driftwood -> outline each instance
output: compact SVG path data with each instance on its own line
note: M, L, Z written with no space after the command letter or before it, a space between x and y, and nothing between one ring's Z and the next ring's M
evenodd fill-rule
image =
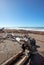
M15 55L7 60L8 61L6 61L1 65L9 65L14 61L15 61L18 56L20 56L21 53L22 55L22 51L20 52L16 55Z

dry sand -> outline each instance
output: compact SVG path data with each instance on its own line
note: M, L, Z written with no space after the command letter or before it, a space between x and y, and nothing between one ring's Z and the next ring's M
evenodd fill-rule
M37 49L39 50L37 51L44 52L44 35L36 34L31 34L30 32L29 36L33 38L35 38L36 42L36 46L37 45L41 47Z
M22 49L21 48L20 45L17 42L14 42L10 40L4 40L3 42L0 43L0 65L1 65L1 63L3 63L3 62L12 56L20 52L19 51L22 51ZM40 34L33 34L33 33L29 33L29 36L33 38L35 38L36 41L36 45L40 46L40 48L37 49L38 50L38 53L35 58L36 58L36 60L38 60L39 61L39 63L42 61L44 62L44 35L40 35ZM0 36L3 36L4 35L4 33L1 33ZM22 36L22 34L18 33L18 35L21 35ZM42 60L40 61L40 60ZM39 64L39 65L41 65ZM17 34L16 35L17 35ZM24 34L23 35L24 35ZM39 59L39 60L38 59ZM43 65L43 64L42 65Z
M17 42L14 42L10 40L4 40L4 41L0 43L0 64L1 65L1 63L2 63L14 55L17 55L15 54L19 53L19 51L23 51L22 50L20 46Z

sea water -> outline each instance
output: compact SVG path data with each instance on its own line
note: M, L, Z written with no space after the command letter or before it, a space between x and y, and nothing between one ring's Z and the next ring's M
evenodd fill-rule
M21 30L25 30L36 31L44 31L44 27L7 27L4 29L12 29Z
M44 27L20 27L22 28L18 28L21 29L26 30L37 31L44 31Z

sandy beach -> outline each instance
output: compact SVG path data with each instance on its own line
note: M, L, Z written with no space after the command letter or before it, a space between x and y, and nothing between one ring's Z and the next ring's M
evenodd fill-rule
M22 51L22 49L21 48L20 45L17 42L14 42L12 40L9 40L8 39L3 41L3 42L0 42L0 65L1 65L1 63L2 63L11 57L11 56L15 55L20 52L19 51ZM27 33L27 30L26 33L25 32L24 30L23 33L20 32L20 33L18 33L19 31L17 33L16 32L14 34L18 36L22 36L26 34L27 35L28 33L29 37L34 38L36 40L36 45L41 46L37 50L38 50L38 54L36 55L36 57L35 57L37 61L39 59L39 63L41 62L42 63L44 61L44 35L40 34L37 33L36 35L35 32L34 33L30 33L31 31ZM0 33L0 37L1 37L6 34L5 33ZM40 32L40 33L42 33ZM13 32L13 31L12 31ZM25 33L25 34L24 33ZM35 60L35 59L34 60Z

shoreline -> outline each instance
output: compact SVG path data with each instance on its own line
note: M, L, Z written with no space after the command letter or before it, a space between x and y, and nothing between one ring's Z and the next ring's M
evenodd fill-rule
M44 31L34 30L29 30L17 29L5 29L4 32L11 33L19 33L26 34L30 33L37 34L44 35Z
M30 33L37 34L44 35L44 31L36 30L31 30L19 29L5 29L3 30L5 31L1 30L0 33L19 33L26 34Z

